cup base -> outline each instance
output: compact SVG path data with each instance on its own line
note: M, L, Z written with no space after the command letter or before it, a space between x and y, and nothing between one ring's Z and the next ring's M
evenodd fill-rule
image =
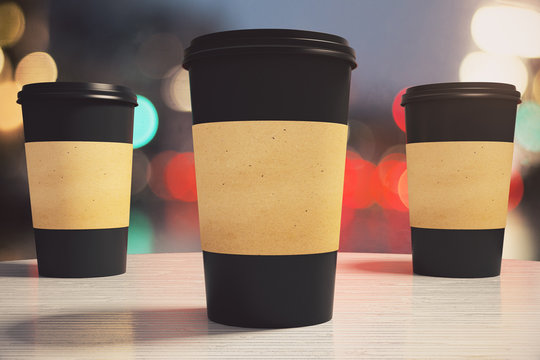
M472 278L491 277L500 275L502 253L504 233L504 229L468 230L428 229L411 227L413 270L415 274L440 277L465 278Z
M215 322L227 325L254 328L286 328L313 325L326 322L332 318L337 252L303 255L237 255L203 252L208 315L209 319Z
M34 229L39 276L48 277L72 278L99 277L123 274L126 270L127 242L128 227L121 228L82 230L56 230Z

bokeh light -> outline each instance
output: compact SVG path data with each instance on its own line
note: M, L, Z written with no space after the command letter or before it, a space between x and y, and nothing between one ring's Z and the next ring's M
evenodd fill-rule
M178 37L171 33L157 33L146 38L139 48L136 58L136 62L141 72L148 77L157 79L162 78L171 67L178 64L182 61L183 51L183 46Z
M538 260L537 251L537 234L529 223L531 219L522 212L520 211L509 211L507 218L507 223L504 235L503 258L504 259ZM516 296L514 292L512 296Z
M0 132L9 133L19 129L22 125L22 111L20 105L16 103L17 97L17 93L19 89L16 83L12 81L7 81L0 83Z
M409 202L408 193L408 184L407 171L405 168L405 170L400 177L399 181L398 182L398 194L400 199L404 205L408 208L409 207L408 200Z
M50 53L57 63L58 78L67 81L101 80L135 87L153 106L149 112L157 121L152 135L152 124L146 119L135 125L135 144L131 190L133 194L129 253L188 251L200 249L195 182L189 157L181 154L192 150L190 113L191 109L189 72L182 68L183 41L216 28L216 17L206 16L192 6L185 6L180 13L172 11L170 4L130 4L128 16L120 16L125 9L111 2L98 7L81 3L71 6L58 6L53 2L31 3L14 0L0 1L0 84L9 83L9 98L2 94L7 90L0 85L0 141L2 148L5 195L3 199L7 213L18 214L21 196L25 194L26 169L24 155L21 107L14 102L21 75L14 76L18 63L28 54L39 51ZM407 173L404 156L405 123L404 108L399 105L409 78L417 78L398 57L385 56L388 83L381 83L379 73L354 75L352 81L347 154L341 223L341 250L410 252L408 213ZM540 116L534 104L540 105L540 58L531 58L540 46L538 24L528 21L514 17L509 8L495 23L484 6L518 3L506 1L490 1L467 8L455 6L447 14L448 7L431 8L421 4L410 4L411 11L434 19L455 18L458 30L449 35L444 26L431 38L444 40L425 44L424 48L443 57L433 62L434 56L427 56L412 67L422 73L444 79L457 78L460 62L469 51L483 52L481 57L510 59L520 69L516 72L526 85L517 85L520 91L526 90L517 122L515 158L509 197L510 216L523 218L513 231L529 231L532 244L528 256L538 256L539 244L534 244L534 205L537 195L533 179L540 165ZM27 216L6 217L6 225L17 230L14 236L7 232L6 241L15 238L20 245L22 230L31 228L29 204L25 204ZM482 62L473 72L474 78L464 79L516 82L513 77L500 78L509 68L490 70ZM397 31L407 22L405 17L398 16L388 23ZM406 46L401 53L404 58L419 51L414 46ZM536 15L540 10L531 3L537 0L518 1L520 6L529 6ZM407 28L417 38L422 38L423 26ZM28 257L33 255L33 245L17 253ZM244 18L233 5L227 12ZM465 52L443 50L460 48L469 45ZM139 97L138 113L145 106ZM13 9L7 18L5 8ZM523 181L528 191L523 196ZM139 135L147 140L138 141Z
M518 170L512 171L510 187L509 195L508 210L510 211L516 208L522 200L524 192L524 185L522 177Z
M372 205L375 201L374 187L373 186L376 166L372 163L363 159L359 154L351 150L347 151L345 170L343 197L343 205L350 208L357 209L366 208Z
M524 168L536 167L540 165L540 152L532 152L525 149L514 137L514 145L515 143L514 149L513 164L515 167Z
M20 39L24 32L25 28L25 18L22 10L19 5L14 2L8 2L0 4L0 46L5 47L13 45Z
M163 99L167 106L176 111L191 112L191 100L190 93L189 72L180 66L177 66L170 70L163 82L161 90Z
M162 199L167 200L172 200L172 197L170 195L165 182L165 169L170 160L179 153L169 150L158 153L150 162L150 178L148 184L152 192L157 196Z
M406 170L406 158L404 154L400 153L392 153L385 156L379 163L377 167L377 177L379 181L380 191L378 202L380 206L386 209L401 211L407 211L407 208L402 201L399 194L399 182L401 177Z
M491 6L479 8L475 13L472 19L471 26L471 32L473 39L480 49L490 53L518 56L528 58L533 58L540 57L540 13L532 9L509 6Z
M9 58L4 53L3 65L2 69L0 71L0 82L11 81L13 81L13 66Z
M5 56L3 51L1 47L0 50L0 74L3 70L5 60Z
M536 74L533 80L532 91L532 97L535 102L539 104L540 104L540 69Z
M401 106L402 97L405 93L407 89L408 88L404 88L397 93L393 101L392 106L392 113L394 121L399 128L400 129L404 132L406 131L405 116L405 111L404 107Z
M57 67L55 61L48 53L42 52L36 52L26 55L18 64L15 71L15 80L21 88L24 84L43 82L52 82L56 81L58 74Z
M138 149L139 150L134 150L133 155L132 178L132 182L131 189L132 194L137 194L146 188L151 175L151 170L150 163L147 157L142 150Z
M517 90L523 94L527 88L528 80L528 74L527 67L518 57L486 53L484 52L471 52L462 60L459 71L459 75L460 81L469 82L499 82L512 84L516 86Z
M515 139L523 148L533 152L540 152L540 105L534 102L528 101L522 103L517 110L516 122Z
M137 99L138 105L135 109L134 119L133 142L133 148L136 149L144 146L152 140L157 132L159 120L157 111L155 107L149 99L141 95L137 95Z
M137 254L152 253L154 249L154 229L151 220L140 210L132 208L130 214L130 223L128 233L128 254Z
M196 180L195 174L194 155L192 152L187 152L183 153L179 153L170 159L165 168L165 182L170 195L174 199L186 202L193 202L197 201Z

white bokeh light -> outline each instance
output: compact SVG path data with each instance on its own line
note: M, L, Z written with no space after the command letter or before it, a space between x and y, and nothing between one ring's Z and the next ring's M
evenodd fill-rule
M190 82L189 81L189 72L178 65L169 71L162 85L162 97L167 106L176 111L187 112L191 112Z
M459 74L460 81L469 82L497 82L513 84L523 94L527 88L528 82L528 70L524 63L517 57L493 54L482 52L472 52L465 56L460 65Z
M479 8L473 16L471 24L471 32L473 39L479 48L487 52L497 54L518 56L528 58L535 58L540 57L540 12L531 9L509 6L491 6Z

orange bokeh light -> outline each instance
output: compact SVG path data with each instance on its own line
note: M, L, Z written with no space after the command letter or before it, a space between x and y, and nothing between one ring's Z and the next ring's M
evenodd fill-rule
M179 153L170 159L166 165L164 175L166 186L171 196L175 199L186 202L193 202L197 201L197 196L195 172L194 157L193 152L186 152L184 153Z
M409 207L408 190L407 170L405 168L405 170L400 177L399 181L398 182L398 194L402 202L407 208Z
M398 153L393 153L386 156L382 159L377 167L377 173L380 186L380 195L378 199L379 204L382 208L406 212L408 209L400 198L399 191L399 182L401 177L406 170L406 159L404 154Z

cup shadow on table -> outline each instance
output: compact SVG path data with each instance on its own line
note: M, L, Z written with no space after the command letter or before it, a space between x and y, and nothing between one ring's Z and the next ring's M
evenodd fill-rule
M25 264L10 262L0 262L0 277L38 277L38 271L36 263L29 264Z
M208 320L205 308L186 308L182 309L162 309L107 311L84 312L49 316L42 316L17 323L8 328L7 332L12 340L32 344L66 347L111 345L129 343L142 343L157 340L191 338L201 336L208 336L232 333L244 333L261 331L265 329L251 329L222 325Z
M413 274L412 267L412 262L409 260L371 260L367 261L361 261L354 263L348 264L347 266L352 269L367 272L383 273L390 274L411 275Z

